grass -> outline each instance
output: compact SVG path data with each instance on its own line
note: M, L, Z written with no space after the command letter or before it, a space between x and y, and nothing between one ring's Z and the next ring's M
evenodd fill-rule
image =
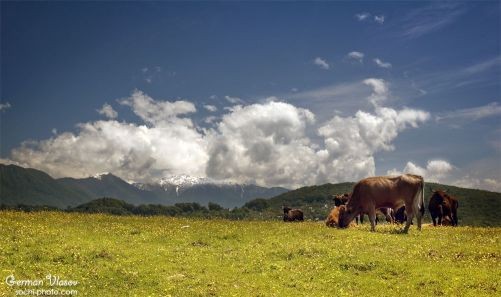
M123 217L106 215L51 212L24 213L4 211L0 213L0 274L2 278L0 296L14 296L14 289L5 285L5 277L13 273L17 279L42 279L49 273L58 275L62 278L80 281L75 288L80 296L349 296L499 296L501 292L501 228L461 227L437 227L425 226L421 233L413 225L408 235L398 234L399 226L379 225L376 233L370 233L368 224L345 230L328 228L321 222L288 223L268 221L237 221L190 219L162 217Z

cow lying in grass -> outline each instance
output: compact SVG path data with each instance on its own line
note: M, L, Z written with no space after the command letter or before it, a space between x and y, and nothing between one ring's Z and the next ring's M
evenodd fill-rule
M283 217L283 221L285 222L300 221L304 221L304 216L302 210L298 209L293 209L284 206L283 209L284 214Z

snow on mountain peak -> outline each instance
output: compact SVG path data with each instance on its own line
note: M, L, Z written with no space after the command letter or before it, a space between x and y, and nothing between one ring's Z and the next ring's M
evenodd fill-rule
M103 178L101 177L111 174L108 172L101 172L103 173L99 173L92 176L94 178L100 180Z
M209 178L203 177L195 177L187 175L172 175L174 176L165 177L160 179L159 184L162 186L166 185L185 186L190 186L204 184L210 184L217 183L216 181Z

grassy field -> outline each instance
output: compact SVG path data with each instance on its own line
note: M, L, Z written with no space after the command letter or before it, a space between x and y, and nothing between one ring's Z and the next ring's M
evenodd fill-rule
M53 212L25 213L0 211L0 269L2 280L0 296L14 296L16 287L7 286L4 278L13 274L16 279L43 279L48 273L79 282L74 288L80 296L349 296L501 296L501 228L437 227L425 226L421 233L412 226L409 235L397 234L398 226L379 225L376 233L370 233L368 225L342 230L328 228L321 222L288 223L265 221L235 221L169 218L165 217L125 217Z

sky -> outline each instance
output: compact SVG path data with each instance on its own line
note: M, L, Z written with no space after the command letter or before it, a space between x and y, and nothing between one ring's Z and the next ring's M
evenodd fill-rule
M457 2L359 1L349 2L1 2L0 162L40 169L55 177L84 177L108 171L129 181L154 182L165 176L182 174L270 186L296 187L329 182L357 181L368 176L410 172L423 175L426 180L501 192L501 102L500 3L496 1Z

